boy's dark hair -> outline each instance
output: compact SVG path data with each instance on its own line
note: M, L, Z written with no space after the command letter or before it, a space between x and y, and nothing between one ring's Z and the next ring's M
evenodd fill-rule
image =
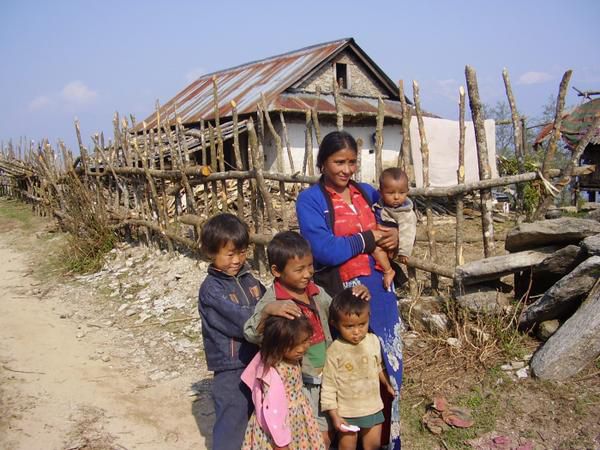
M328 157L340 150L347 148L354 151L354 153L358 153L358 149L356 141L352 135L345 131L334 131L329 133L323 138L319 147L316 164L317 168L321 171L324 164Z
M306 316L301 316L294 319L289 319L278 316L268 316L264 321L264 326L262 343L261 348L261 358L264 365L268 367L272 367L281 360L283 360L284 354L313 334L313 330L311 325Z
M352 288L346 288L334 297L330 305L329 314L330 322L337 326L342 316L351 315L359 315L370 308L369 302L357 296L352 292Z
M275 266L278 271L283 271L288 261L296 257L302 257L308 254L311 254L311 249L309 243L299 233L291 231L284 231L276 234L269 243L267 247L267 253L269 266Z
M382 171L382 172L379 178L379 182L380 188L383 184L385 178L391 178L395 180L406 180L408 186L408 177L405 171L398 167L391 167Z
M204 253L210 256L215 254L229 242L232 242L236 250L245 249L249 244L249 233L247 225L236 216L232 214L224 213L210 218L203 226L201 232L201 248Z

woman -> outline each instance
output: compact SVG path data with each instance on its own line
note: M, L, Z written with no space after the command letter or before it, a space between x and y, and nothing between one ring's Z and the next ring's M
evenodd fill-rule
M315 280L332 296L349 286L364 285L372 292L370 327L380 340L387 372L397 396L391 401L389 443L389 449L400 449L399 418L399 392L402 380L402 346L400 334L401 324L398 312L396 294L384 289L382 273L375 268L375 262L371 254L377 244L388 250L394 250L398 244L397 229L377 227L371 205L378 200L379 194L373 187L365 183L356 183L351 179L357 168L357 143L348 132L336 131L325 136L320 146L316 164L322 175L320 181L299 195L296 208L301 234L310 242L315 262Z

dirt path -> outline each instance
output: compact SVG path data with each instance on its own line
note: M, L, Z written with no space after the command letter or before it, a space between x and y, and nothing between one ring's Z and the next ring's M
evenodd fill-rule
M115 357L121 340L119 329L86 326L73 318L80 305L91 302L93 298L64 299L51 292L44 296L45 287L31 277L36 264L30 251L15 248L16 231L0 227L0 447L4 449L127 449L206 448L206 429L210 429L210 417L194 404L188 393L192 384L197 381L197 373L191 370L167 381L152 382L126 358Z

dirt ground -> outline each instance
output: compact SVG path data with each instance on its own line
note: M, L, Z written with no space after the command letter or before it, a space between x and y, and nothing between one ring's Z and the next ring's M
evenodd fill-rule
M53 251L60 251L64 237L58 233L48 234L46 221L33 218L22 221L1 216L0 224L0 363L0 447L4 449L189 449L208 448L213 418L208 389L210 378L205 369L186 361L172 378L165 374L162 367L151 367L151 358L141 362L135 355L143 344L143 336L128 330L125 316L111 319L115 306L100 296L91 284L53 275L49 259Z
M211 375L203 360L196 302L197 288L206 270L206 262L130 244L121 244L107 256L103 269L95 273L81 276L65 275L59 264L65 251L65 235L54 230L53 222L31 216L27 207L0 198L0 438L0 449L194 449L210 447L210 432L214 418L210 396ZM500 365L514 361L499 350L491 356L448 345L447 336L433 336L407 331L405 338L405 382L402 395L402 428L404 450L455 449L600 449L600 423L597 412L600 405L600 366L597 362L568 383L547 383L529 378L521 379L499 369ZM448 429L437 437L423 427L422 418L435 395L444 396L449 402L469 409L476 425L466 429ZM514 344L513 353L525 361L540 343L526 336ZM451 241L454 226L448 217L436 220L437 237ZM481 257L481 245L473 242L465 245L465 259L472 260ZM440 245L440 256L445 262L454 259L452 245ZM501 238L510 224L497 224L499 253L504 245ZM479 234L477 221L468 221L467 236L473 237ZM419 241L415 254L426 256L427 243Z

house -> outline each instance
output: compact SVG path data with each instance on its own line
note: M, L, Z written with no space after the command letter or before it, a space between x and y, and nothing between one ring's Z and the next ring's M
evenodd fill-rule
M581 104L569 113L563 116L560 129L560 134L567 147L570 151L574 151L580 141L587 133L592 124L600 115L600 97ZM590 174L577 177L575 187L575 191L587 191L589 201L594 201L597 194L600 190L600 130L599 128L586 147L579 161L579 165L592 164L596 166L595 171ZM534 143L535 147L549 140L552 133L553 123L550 123L543 128L538 135Z
M340 90L340 103L344 116L344 129L362 142L361 164L362 180L373 182L375 173L374 134L379 97L383 100L385 117L383 136L383 166L396 165L402 140L401 109L397 86L357 44L352 37L320 44L202 76L160 107L160 119L173 121L175 113L187 128L199 128L201 120L215 123L214 81L217 86L219 124L232 120L232 101L236 104L242 131L245 119L255 114L263 94L276 131L281 135L283 127L278 114L283 113L288 132L295 172L301 171L305 153L306 111L315 108L318 114L322 136L336 128L336 110L333 92L333 81L338 79ZM432 185L455 185L458 147L458 123L444 120L426 112L426 129L435 130L436 135L429 135ZM471 125L467 129L466 156L467 182L478 179L474 133ZM421 185L419 142L415 119L411 123L412 158L417 170L417 185ZM264 143L266 170L276 171L276 154L274 140L266 131ZM224 144L226 165L235 168L230 123ZM495 149L493 120L486 123L491 162L495 161ZM239 136L243 157L247 162L247 135L243 133ZM157 126L157 114L151 114L145 121L149 129ZM313 137L313 154L316 159L318 145ZM290 162L285 158L285 172L290 172ZM493 177L497 175L495 162L492 168Z

